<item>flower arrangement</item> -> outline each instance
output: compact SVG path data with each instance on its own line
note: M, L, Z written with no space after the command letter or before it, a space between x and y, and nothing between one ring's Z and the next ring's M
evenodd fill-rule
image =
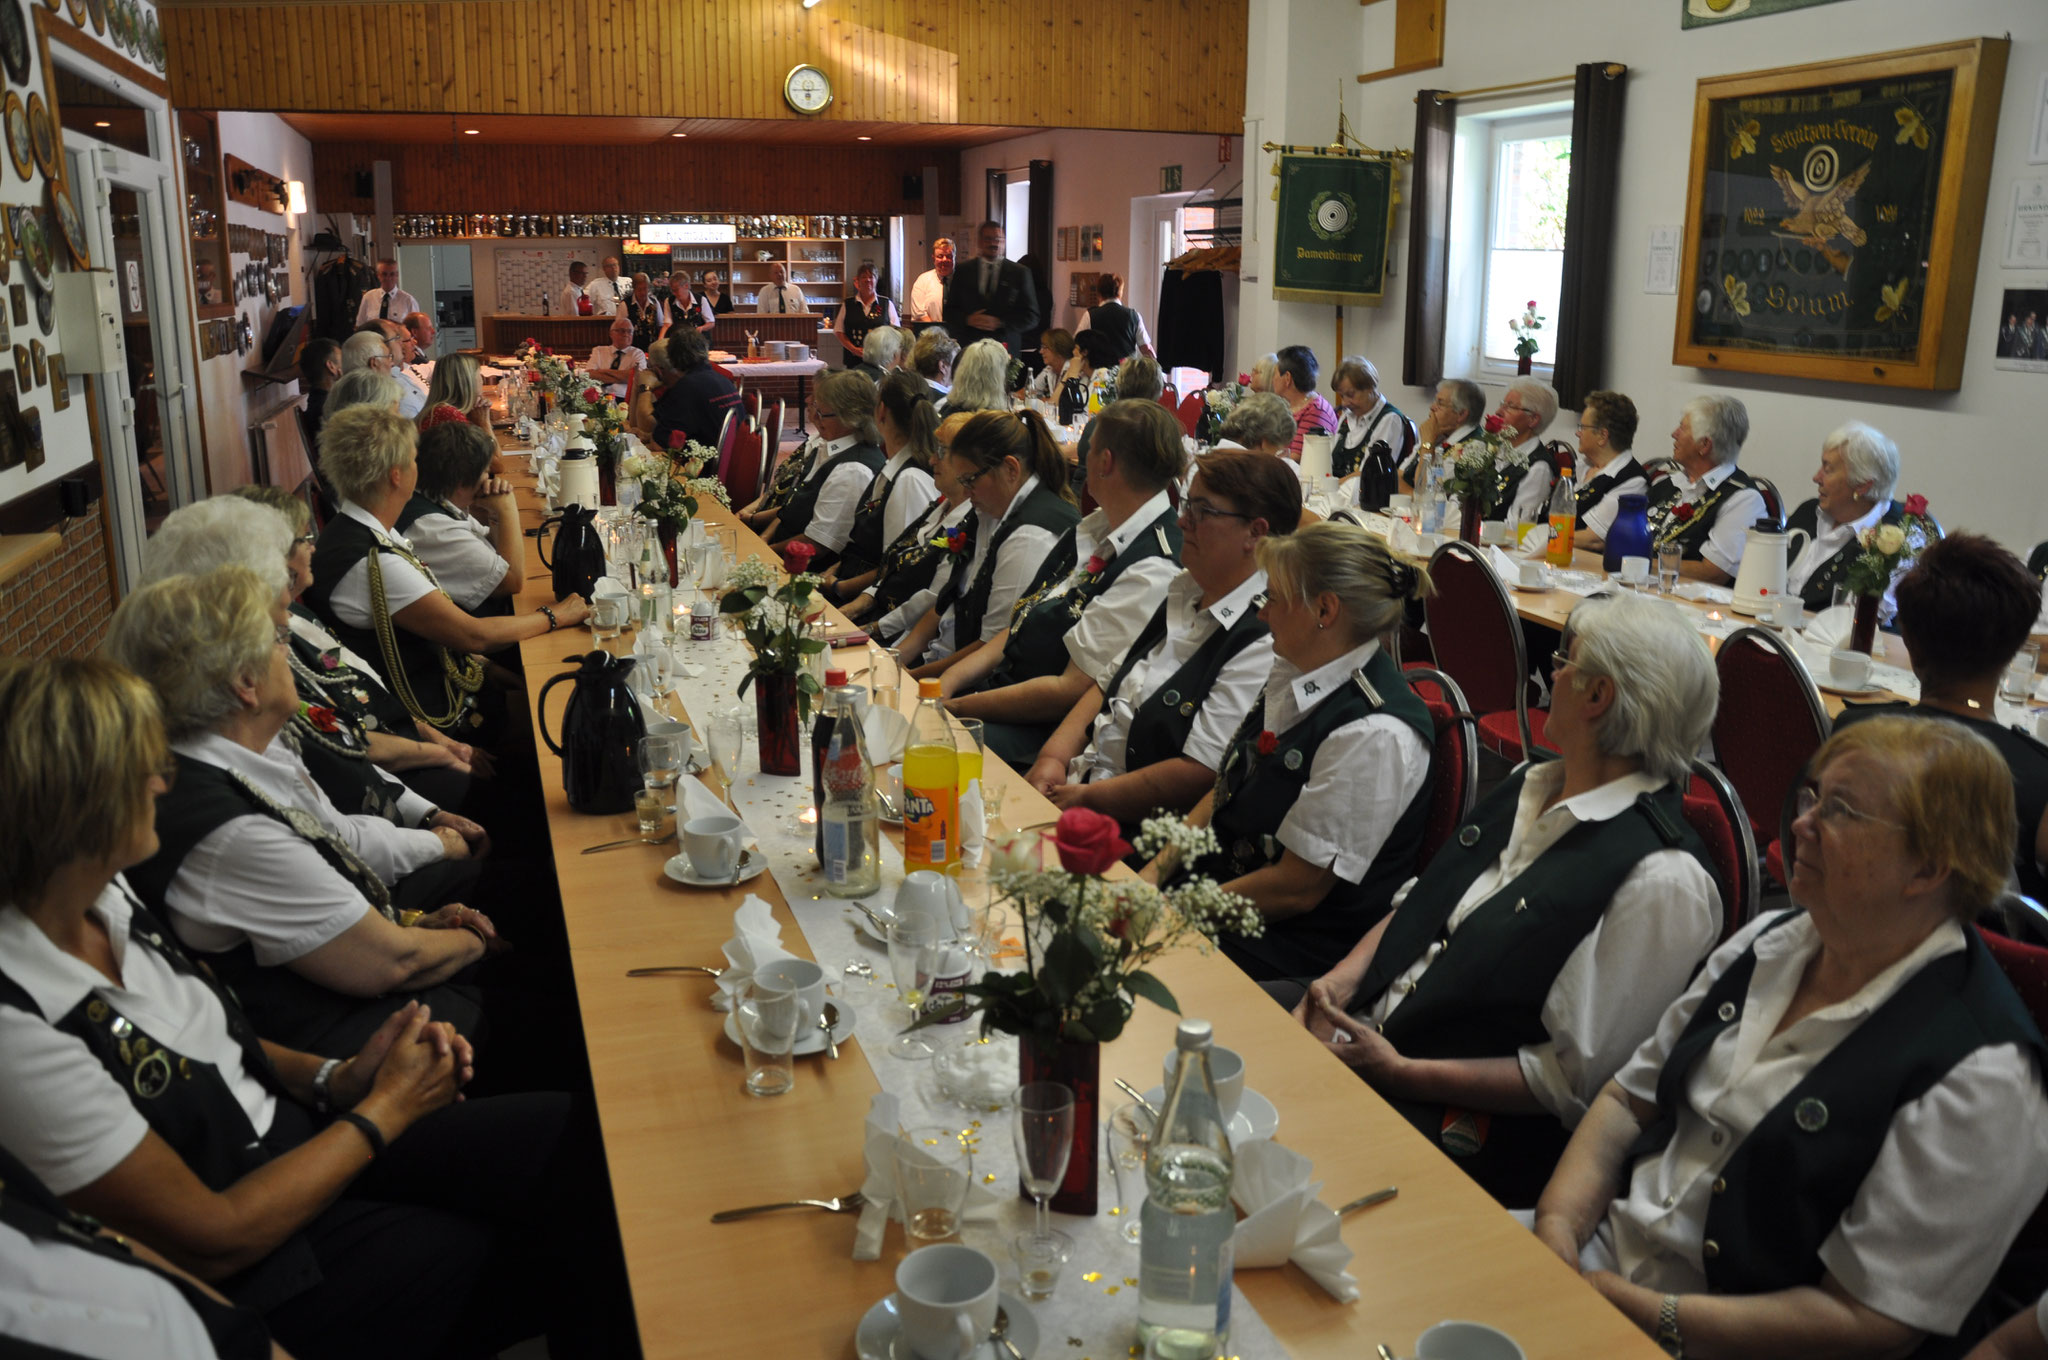
M1859 534L1860 551L1850 562L1844 577L1844 585L1858 596L1881 597L1885 595L1896 573L1942 536L1939 528L1927 514L1927 498L1917 494L1906 497L1899 523L1880 523Z
M1053 831L1019 838L997 847L991 873L996 889L1022 912L1025 965L1020 973L989 972L965 989L964 1009L981 1017L982 1028L1045 1041L1110 1042L1119 1036L1141 997L1178 1014L1177 1000L1147 966L1167 950L1189 943L1206 952L1222 931L1255 936L1263 933L1263 918L1247 899L1224 891L1209 877L1186 878L1165 890L1135 878L1113 882L1102 876L1131 851L1112 817L1075 807L1063 813ZM1145 820L1136 847L1149 855L1170 847L1188 864L1218 848L1214 833L1170 815ZM925 1024L960 1012L957 1006L926 1016ZM1057 863L1046 863L1045 842L1050 841Z
M812 698L822 692L822 684L806 663L808 658L825 650L826 641L813 635L813 618L823 616L816 595L821 577L799 572L771 591L773 573L765 564L749 562L736 565L728 575L727 590L720 602L720 614L742 619L742 634L754 653L736 691L744 696L759 676L795 676L798 723L808 720Z
M1508 320L1509 328L1516 334L1515 353L1520 358L1530 358L1538 352L1540 345L1535 333L1543 328L1544 318L1537 313L1538 302L1532 299L1527 302L1525 311L1521 316Z
M1091 413L1098 411L1116 400L1116 372L1114 368L1097 368L1090 374L1089 383L1091 397L1090 406Z
M1453 462L1445 483L1447 493L1465 502L1480 505L1482 518L1491 518L1500 507L1503 471L1527 465L1528 451L1514 447L1504 419L1496 413L1487 416L1481 431L1452 448Z
M558 397L563 396L563 388L574 375L570 365L543 346L528 356L529 369L537 375L537 381L550 393Z
M1005 392L1016 393L1023 391L1030 383L1030 375L1021 359L1012 356L1006 371Z
M633 512L643 518L680 530L697 514L701 500L710 499L730 505L725 486L714 477L701 476L702 469L716 457L713 450L692 441L667 454L643 450L636 442L620 463L620 474L638 481L642 492Z

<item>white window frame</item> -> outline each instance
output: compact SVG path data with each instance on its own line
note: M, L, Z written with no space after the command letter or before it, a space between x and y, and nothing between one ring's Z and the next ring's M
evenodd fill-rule
M1484 354L1485 303L1488 289L1501 147L1511 141L1571 135L1572 105L1567 101L1462 114L1457 120L1453 164L1445 348L1446 376L1467 376L1486 385L1504 385L1516 376L1516 360L1490 359ZM1552 364L1538 360L1532 364L1532 376L1551 381ZM1558 318L1550 314L1544 324L1554 327Z

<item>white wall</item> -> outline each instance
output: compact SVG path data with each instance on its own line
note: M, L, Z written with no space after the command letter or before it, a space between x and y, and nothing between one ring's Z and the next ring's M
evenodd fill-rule
M1946 527L1987 531L2022 552L2048 535L2048 476L2041 467L2048 378L1996 370L1988 340L2004 288L2048 288L2048 274L2002 269L2006 233L2002 214L2016 177L2048 173L2026 161L2048 57L2048 3L2038 0L1852 0L1689 31L1680 29L1680 0L1454 0L1448 9L1444 68L1360 86L1350 76L1391 64L1393 5L1360 7L1355 0L1250 0L1247 109L1257 141L1330 141L1338 84L1356 135L1376 146L1412 147L1416 89L1468 89L1570 72L1581 61L1616 60L1631 66L1606 386L1629 393L1644 415L1638 453L1661 454L1683 401L1703 388L1733 392L1748 404L1753 430L1742 464L1776 480L1791 499L1803 499L1826 432L1853 416L1891 433L1904 452L1906 490L1927 493ZM1956 392L1916 394L1860 385L1702 372L1670 363L1677 298L1643 293L1648 231L1683 221L1695 84L1702 77L1850 57L1971 37L2012 37L1962 387ZM1335 357L1331 308L1273 302L1267 282L1244 282L1237 367L1281 343L1308 342L1328 370ZM1405 277L1395 277L1383 307L1346 309L1345 349L1375 359L1397 404L1419 416L1429 394L1400 387ZM1268 158L1253 151L1247 207L1270 214ZM1405 209L1397 213L1395 267L1404 276L1409 221ZM1570 417L1562 414L1550 433L1569 437ZM1271 240L1264 237L1260 272L1270 267Z
M261 343L276 312L261 296L240 302L237 315L251 317L257 343L247 355L227 354L199 361L199 386L205 443L205 461L211 493L218 494L252 480L247 429L251 411L268 409L297 385L255 387L240 376L244 369L261 370ZM311 144L277 117L268 113L224 112L218 115L221 150L285 181L297 179L305 183L310 216L318 211L313 196L313 161ZM306 218L278 215L228 199L225 221L269 233L287 233L290 237L290 294L279 305L301 305L306 299L299 225ZM247 263L246 255L230 256L231 272Z

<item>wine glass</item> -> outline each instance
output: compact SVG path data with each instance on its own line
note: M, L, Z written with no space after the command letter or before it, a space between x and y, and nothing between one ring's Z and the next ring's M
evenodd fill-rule
M1041 1242L1060 1236L1048 1227L1046 1203L1064 1181L1072 1151L1075 1123L1075 1099L1072 1089L1058 1082L1029 1082L1016 1087L1012 1129L1020 1176L1035 1205L1035 1226L1031 1236Z
M706 746L715 777L719 781L727 804L737 814L730 791L737 777L743 738L743 729L737 709L729 709L716 715L710 720L706 734Z
M645 787L651 790L671 791L684 765L685 753L682 743L674 736L655 735L642 737L637 743L636 756ZM667 808L670 813L676 810L672 801Z
M871 705L893 712L900 712L901 697L902 667L899 650L871 642L869 649Z
M909 1009L912 1025L920 1018L932 981L943 974L947 955L954 943L951 923L926 914L910 913L893 920L887 929L889 959L898 994ZM930 1059L937 1049L915 1028L906 1029L890 1046L890 1055L907 1060Z

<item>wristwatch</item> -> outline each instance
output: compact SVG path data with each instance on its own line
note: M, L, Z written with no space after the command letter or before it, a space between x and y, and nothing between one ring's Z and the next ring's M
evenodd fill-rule
M1684 1352L1683 1338L1678 1325L1677 1315L1679 1296L1675 1294L1665 1294L1661 1302L1655 1338L1660 1347L1673 1357L1682 1359Z

